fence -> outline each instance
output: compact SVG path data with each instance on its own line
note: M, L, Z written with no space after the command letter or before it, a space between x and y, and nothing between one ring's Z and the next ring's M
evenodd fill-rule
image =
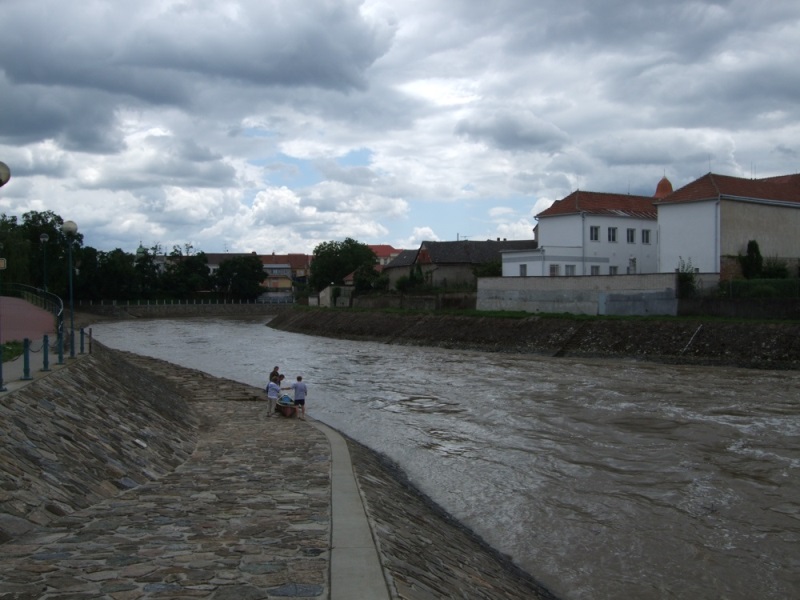
M74 358L76 353L75 340L71 338L68 345L62 330L58 335L54 344L50 343L50 336L44 335L39 344L27 338L24 339L22 353L14 359L3 363L2 349L0 345L0 392L8 391L5 385L12 378L27 381L33 379L32 368L36 369L38 365L31 364L35 362L35 355L40 354L41 358L39 362L41 366L38 370L46 372L51 370L51 352L55 352L58 365L65 365L64 357L69 347L69 358ZM87 332L82 327L79 331L79 354L91 353L92 342L91 337L91 329Z

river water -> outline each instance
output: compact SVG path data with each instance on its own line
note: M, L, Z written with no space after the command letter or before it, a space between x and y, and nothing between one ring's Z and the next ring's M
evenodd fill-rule
M448 350L338 340L276 331L256 321L182 319L103 323L93 326L94 337L107 346L151 356L263 388L274 364L292 381L300 373L309 386L308 414L395 460L419 489L562 597L571 599L670 598L786 599L800 597L800 373L668 365L624 361L586 360Z

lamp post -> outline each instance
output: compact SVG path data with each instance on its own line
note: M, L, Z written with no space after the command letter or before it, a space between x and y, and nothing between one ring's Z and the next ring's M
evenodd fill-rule
M46 256L46 244L49 240L49 235L46 233L42 233L39 238L42 245L43 257L43 288L46 293L47 289L47 282L46 263L47 265Z
M74 238L78 230L77 224L73 221L65 221L62 226L62 230L67 238L68 250L68 270L70 313L70 358L75 358L74 321L74 306L73 283L72 249Z

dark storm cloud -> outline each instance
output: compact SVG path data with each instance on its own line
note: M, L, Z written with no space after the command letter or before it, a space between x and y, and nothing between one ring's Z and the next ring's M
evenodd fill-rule
M67 126L81 110L90 111L109 102L104 96L113 96L117 105L169 105L190 107L202 88L223 85L231 89L231 81L266 88L277 86L304 86L346 91L366 86L364 71L387 49L388 38L371 29L359 15L358 6L351 2L274 3L258 2L239 5L240 15L212 15L193 4L167 6L152 17L136 3L115 11L102 4L75 5L66 19L41 18L48 9L56 11L61 4L44 2L42 10L29 10L23 2L6 7L0 20L0 65L9 83L16 85L17 106L11 106L11 115L21 115L0 126L0 134L29 140L61 136L56 131L66 127L63 137L73 148L82 142L89 148L103 148L102 135L89 131L81 133ZM23 112L28 95L40 98L26 116ZM100 123L107 125L113 120L107 115L100 118ZM65 95L71 97L67 106L60 105Z
M580 188L604 191L648 190L665 174L678 186L709 170L735 175L774 174L797 171L800 99L800 6L796 1L694 0L655 3L630 0L501 0L478 2L471 0L224 0L167 0L60 2L53 0L0 0L0 152L15 174L0 200L17 213L44 205L88 224L103 224L98 234L117 240L126 236L179 243L199 237L215 250L247 248L300 251L344 233L370 236L365 241L413 248L422 236L446 239L466 230L479 237L509 236L508 225L528 237L530 211ZM486 211L509 218L496 233ZM291 232L269 229L275 222L291 223Z
M484 142L503 150L538 152L552 152L561 148L566 141L568 136L554 125L546 122L529 113L513 113L506 110L492 115L463 120L457 124L455 132L459 135L464 135L474 140Z

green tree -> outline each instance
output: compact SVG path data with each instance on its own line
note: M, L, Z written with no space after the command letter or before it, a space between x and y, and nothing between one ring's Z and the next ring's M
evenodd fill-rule
M376 283L379 278L379 274L376 270L374 264L362 264L355 269L354 274L354 288L358 291L369 291L374 289Z
M678 298L690 298L695 296L697 291L696 274L690 258L686 261L681 257L679 257L679 265L677 275Z
M314 290L319 291L331 284L337 284L341 285L345 277L363 265L374 265L377 261L376 255L366 244L360 243L350 238L346 238L343 242L331 241L321 243L315 247L311 264L309 282Z
M195 255L185 256L181 255L175 256L167 268L164 280L164 291L175 298L187 298L197 292L212 289L210 271L205 253L201 252Z
M789 269L785 260L781 260L776 256L771 256L764 259L761 274L762 278L767 279L784 279L789 277Z
M743 276L747 279L759 278L761 274L763 266L763 260L758 243L754 240L750 240L747 245L747 252L745 256L739 255L739 260L741 267Z
M264 291L260 284L267 278L260 258L255 254L245 256L233 257L221 263L215 275L215 283L218 290L225 293L227 297L243 300L255 300Z
M136 272L133 255L118 248L110 252L100 254L98 274L100 279L99 287L103 298L125 300L130 300L137 297Z
M476 278L485 277L502 277L502 260L497 260L477 265L471 269Z
M0 218L0 243L3 247L0 251L0 257L6 258L6 269L0 274L3 282L12 282L30 284L29 254L30 246L24 237L24 233L17 222L17 217L3 214Z
M160 291L162 283L161 278L161 274L156 263L156 259L161 247L157 244L148 249L140 245L137 250L134 262L134 267L136 275L136 279L135 286L138 298L145 299L151 299L157 296Z

